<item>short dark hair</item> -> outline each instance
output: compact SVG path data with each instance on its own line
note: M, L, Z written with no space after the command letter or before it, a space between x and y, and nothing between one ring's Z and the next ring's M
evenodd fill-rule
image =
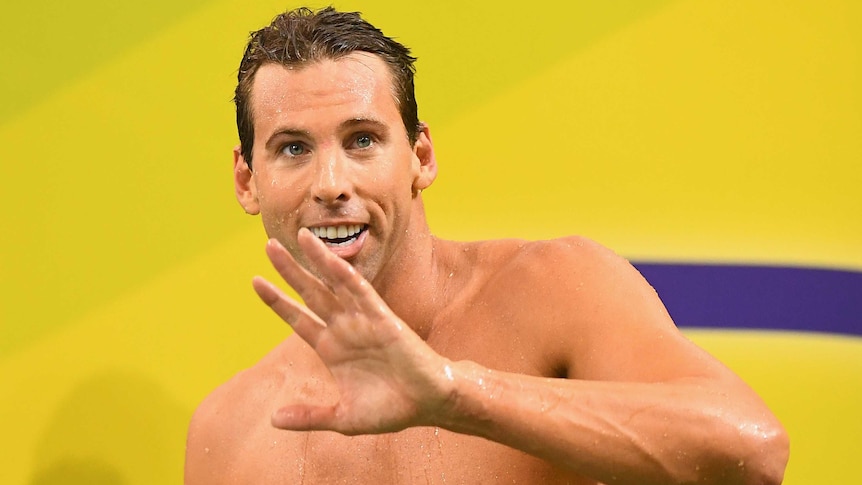
M329 6L317 11L303 7L282 13L274 18L270 25L252 33L239 67L238 82L235 92L236 117L242 155L251 168L254 134L253 115L250 104L251 92L255 74L262 65L269 63L278 63L285 66L298 66L326 59L338 59L356 51L362 51L377 55L390 67L395 97L411 146L417 140L419 129L418 113L414 90L415 58L411 56L408 48L385 35L378 29L363 19L359 12L340 12Z

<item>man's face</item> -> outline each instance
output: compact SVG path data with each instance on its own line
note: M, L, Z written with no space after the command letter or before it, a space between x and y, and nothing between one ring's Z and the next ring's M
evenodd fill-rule
M257 71L252 89L251 102L254 122L253 173L249 171L235 149L235 173L238 197L248 213L260 212L267 235L277 239L303 264L309 266L296 245L298 229L306 227L323 239L333 252L351 263L367 279L372 281L397 251L405 236L417 191L427 186L417 148L410 145L394 97L388 67L381 59L368 53L356 52L338 60L326 60L291 69L274 63L264 65ZM430 142L424 132L417 146Z

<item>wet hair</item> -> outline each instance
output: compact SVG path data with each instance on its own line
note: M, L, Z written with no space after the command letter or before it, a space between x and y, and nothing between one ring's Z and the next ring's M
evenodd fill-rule
M408 48L385 35L378 29L363 19L359 12L339 12L330 6L316 11L303 7L285 12L275 17L269 25L252 33L239 67L238 82L235 92L236 117L242 155L251 168L254 134L253 113L251 107L252 88L256 72L263 64L276 63L290 67L299 67L323 60L336 60L358 50L379 56L390 69L395 99L411 145L417 140L419 131L419 122L414 90L415 58L411 56Z

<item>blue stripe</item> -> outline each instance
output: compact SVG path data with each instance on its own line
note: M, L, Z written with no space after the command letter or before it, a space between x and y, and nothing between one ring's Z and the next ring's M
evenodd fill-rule
M659 294L677 325L684 327L741 328L825 332L862 336L862 272L823 269L732 265L633 263Z

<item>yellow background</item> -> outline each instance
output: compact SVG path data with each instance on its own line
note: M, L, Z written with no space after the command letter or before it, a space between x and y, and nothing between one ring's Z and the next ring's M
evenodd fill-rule
M55 0L6 4L0 24L0 147L2 151L0 269L0 484L148 484L181 482L185 427L194 407L211 389L260 356L288 332L256 299L248 283L254 274L268 274L259 220L244 215L232 198L230 149L236 142L232 98L236 69L248 34L285 7L284 2L224 0L126 2ZM590 236L632 259L793 265L862 270L862 6L853 0L559 2L553 5L482 1L401 2L335 2L341 9L360 10L383 31L412 47L419 60L417 82L420 116L431 124L442 173L425 197L433 229L440 236L462 239L512 236L542 238L574 233ZM862 342L859 338L809 334L688 330L688 334L735 369L761 393L790 430L793 450L785 484L862 483L862 472L854 462L862 445Z

